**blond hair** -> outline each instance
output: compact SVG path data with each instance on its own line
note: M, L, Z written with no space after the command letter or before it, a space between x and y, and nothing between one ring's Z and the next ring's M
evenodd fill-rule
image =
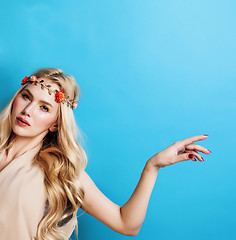
M65 104L60 103L60 106L58 118L58 130L54 132L49 131L43 140L43 143L41 148L34 158L34 163L39 165L44 173L44 183L47 194L47 202L43 218L41 220L38 225L36 236L36 240L52 240L65 238L60 228L72 218L76 216L77 209L82 206L84 192L80 184L79 177L81 172L85 169L87 162L87 157L85 152L77 140L78 135L82 141L81 131L77 127L72 109ZM65 74L59 69L53 68L43 68L32 74L38 78L40 77L44 77L56 83L65 94L66 96L70 96L70 100L78 101L80 92L79 87L73 77ZM12 134L11 115L12 106L15 98L27 85L27 83L18 90L4 110L0 113L0 151L8 148L10 144L9 140Z

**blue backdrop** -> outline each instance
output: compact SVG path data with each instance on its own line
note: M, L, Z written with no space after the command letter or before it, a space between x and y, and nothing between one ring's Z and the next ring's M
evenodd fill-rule
M235 147L236 119L235 84L236 74L236 28L236 2L232 0L197 0L169 0L165 1L151 0L84 1L68 0L32 1L28 0L14 1L2 0L1 5L0 23L1 27L0 44L1 108L6 104L20 86L21 79L40 67L57 67L74 76L81 88L82 93L78 108L74 111L78 125L85 135L85 149L88 156L87 171L104 194L117 204L123 205L131 195L138 181L146 161L152 156L174 142L194 135L209 134L208 139L199 143L213 152L209 156L203 155L204 162L183 162L160 170L150 201L145 221L139 235L134 239L145 240L159 239L164 240L210 240L235 239L236 193L236 165L234 153ZM131 239L114 232L86 213L79 217L79 240L107 239Z

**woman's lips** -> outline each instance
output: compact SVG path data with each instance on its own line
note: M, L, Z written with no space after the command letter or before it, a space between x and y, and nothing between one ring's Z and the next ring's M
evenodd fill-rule
M25 120L21 118L17 118L17 121L19 125L24 126L30 126L30 124Z

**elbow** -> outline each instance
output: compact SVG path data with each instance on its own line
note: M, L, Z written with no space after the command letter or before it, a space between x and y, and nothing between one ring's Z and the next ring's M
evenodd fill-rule
M128 236L137 236L139 232L140 231L135 231L131 232L127 234L124 235Z
M140 231L136 231L136 232L131 233L133 234L127 235L130 236L137 236L139 232Z
M137 236L141 228L142 227L136 229L132 229L131 231L131 229L127 231L127 230L122 233L123 235L130 236Z

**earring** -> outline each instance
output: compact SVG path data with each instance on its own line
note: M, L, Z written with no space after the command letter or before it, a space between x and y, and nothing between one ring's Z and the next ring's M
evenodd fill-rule
M57 130L57 124L55 124L49 128L49 131L53 132Z

